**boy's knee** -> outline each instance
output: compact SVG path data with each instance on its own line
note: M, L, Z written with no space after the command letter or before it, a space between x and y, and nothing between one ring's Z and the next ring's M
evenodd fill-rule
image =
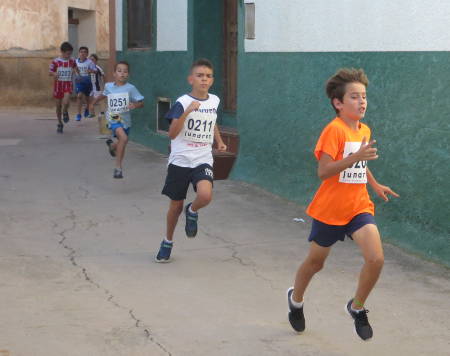
M309 259L308 261L309 267L313 269L313 271L317 273L318 272L323 269L324 265L324 260L318 259Z
M377 255L371 256L370 257L366 259L366 263L374 267L380 268L383 267L384 263L384 257L381 253L381 255Z
M183 201L172 201L171 205L170 206L170 211L174 214L181 215L181 214L183 210Z
M198 192L197 197L205 204L209 204L211 202L212 198L212 192L204 191L206 192Z

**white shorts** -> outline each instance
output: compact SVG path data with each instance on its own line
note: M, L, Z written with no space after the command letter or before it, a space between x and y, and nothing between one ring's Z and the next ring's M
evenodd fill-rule
M101 95L102 95L103 92L101 91L97 91L93 90L92 92L91 90L90 96L96 98Z

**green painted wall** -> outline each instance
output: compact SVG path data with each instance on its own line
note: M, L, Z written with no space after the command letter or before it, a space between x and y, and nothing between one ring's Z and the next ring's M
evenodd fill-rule
M379 182L390 186L402 196L386 204L376 197L377 217L384 238L419 254L441 261L450 266L450 238L449 199L450 183L448 176L450 164L450 101L448 95L450 84L446 74L450 72L450 53L441 52L399 53L245 53L241 51L239 59L239 88L238 105L239 129L241 141L239 158L233 172L233 178L257 184L275 193L301 204L308 204L319 184L316 174L316 163L312 154L315 143L322 129L335 115L324 92L325 81L340 67L361 67L365 69L371 82L368 89L368 112L364 120L371 128L381 156L378 160L369 164Z

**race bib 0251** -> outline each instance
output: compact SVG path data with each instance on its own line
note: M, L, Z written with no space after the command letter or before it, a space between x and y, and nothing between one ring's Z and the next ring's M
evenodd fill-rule
M184 125L184 130L183 135L184 139L194 142L209 143L213 143L214 137L214 130L217 114L215 113L206 113L198 111L193 111L195 112L190 113L186 119Z
M344 171L340 172L339 181L341 183L360 184L367 183L367 175L366 173L367 161L357 161L350 167L345 169ZM345 158L359 150L361 146L361 142L345 142L343 158Z
M107 95L108 105L108 109L110 113L114 113L118 114L126 112L130 111L129 110L129 95L126 91L126 93L121 93L109 94Z

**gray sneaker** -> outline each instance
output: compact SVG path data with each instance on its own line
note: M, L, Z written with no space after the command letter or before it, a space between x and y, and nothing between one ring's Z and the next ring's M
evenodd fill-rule
M354 319L354 329L356 333L361 339L365 341L370 340L373 336L373 331L368 321L367 314L369 311L363 308L362 310L357 312L351 309L351 304L352 306L353 298L346 304L345 309L350 316Z
M189 208L192 204L193 203L189 203L185 208L186 222L185 226L185 230L187 237L192 238L196 236L198 227L197 225L198 217L198 213L190 213Z
M118 169L116 168L114 169L113 178L117 179L121 179L123 178L123 174L121 169Z

